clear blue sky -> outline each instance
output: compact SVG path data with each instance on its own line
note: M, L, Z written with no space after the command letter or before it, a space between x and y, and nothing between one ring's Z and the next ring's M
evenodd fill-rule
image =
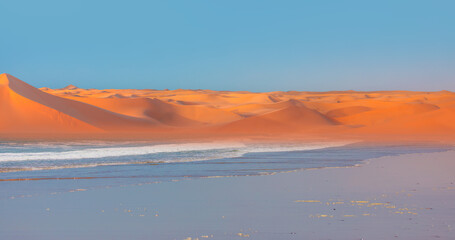
M35 86L57 88L72 84L85 88L140 88L171 89L184 88L199 89L269 91L276 90L389 90L394 89L417 90L455 90L455 0L396 0L360 1L327 0L301 1L233 0L131 1L94 0L80 1L42 0L38 1L12 0L0 0L0 72L10 73Z

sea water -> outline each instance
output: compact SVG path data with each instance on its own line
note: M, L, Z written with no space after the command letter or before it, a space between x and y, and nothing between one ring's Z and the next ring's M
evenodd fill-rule
M32 197L42 194L53 194L71 191L142 184L150 184L165 181L178 181L194 178L204 178L265 175L297 170L332 167L346 167L359 165L367 159L410 153L436 152L450 150L454 147L443 145L413 144L385 145L344 142L282 143L203 142L195 143L166 143L82 141L80 142L0 142L0 198Z

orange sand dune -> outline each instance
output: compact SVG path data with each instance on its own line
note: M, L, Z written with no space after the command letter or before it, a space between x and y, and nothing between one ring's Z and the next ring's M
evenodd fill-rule
M60 89L41 88L37 89L10 75L2 74L0 78L0 134L31 133L40 133L44 137L49 133L70 133L105 134L124 133L134 137L137 132L143 134L150 138L159 138L155 133L166 134L173 137L227 137L233 135L251 137L265 136L285 139L286 135L303 137L330 137L364 139L394 139L398 138L421 139L455 139L455 94L449 91L431 92L389 91L364 92L348 91L316 92L301 92L295 91L262 93L202 90L106 89L82 89L73 85Z
M241 117L231 112L206 106L192 105L180 105L167 102L154 98L153 99L147 98L94 98L66 97L68 98L96 106L119 114L145 119L153 119L165 124L173 126L191 126L213 124L220 124L240 119Z
M0 128L2 132L78 132L121 131L148 128L156 125L156 121L148 121L115 113L87 104L76 101L63 98L43 92L8 74L0 74L1 102L1 110Z
M303 131L319 130L322 127L333 126L337 124L335 121L314 110L309 109L300 102L296 100L289 100L281 104L282 108L271 112L246 118L235 122L230 123L220 128L220 130L226 132L249 133L293 133Z

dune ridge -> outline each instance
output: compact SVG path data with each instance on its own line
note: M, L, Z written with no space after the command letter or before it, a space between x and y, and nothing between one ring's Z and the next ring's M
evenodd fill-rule
M46 93L8 74L0 74L1 102L1 112L0 129L7 132L11 131L28 132L80 132L119 131L149 128L155 125L155 122L135 118L111 112L91 105Z
M154 133L193 137L200 135L207 137L213 136L226 137L235 135L248 137L261 136L281 138L285 136L304 137L308 136L352 138L376 138L393 139L398 137L455 139L455 93L447 91L433 92L387 91L360 92L352 91L312 92L282 91L262 93L202 90L106 89L84 89L71 85L60 89L36 88L8 74L0 74L0 135L36 133L45 138L49 134L81 133L86 134L111 134L122 133L127 134L140 133L154 139Z

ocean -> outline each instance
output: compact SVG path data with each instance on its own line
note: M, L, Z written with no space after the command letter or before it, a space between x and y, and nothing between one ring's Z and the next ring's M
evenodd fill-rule
M91 141L73 142L0 142L0 199L11 198L31 197L44 194L55 194L71 191L83 191L100 188L120 187L130 185L151 184L167 181L178 181L195 178L208 178L265 175L298 170L333 167L350 167L358 165L369 159L411 153L419 153L438 152L452 150L453 146L445 145L417 144L371 144L347 142L279 143L206 142L176 143L124 142Z

